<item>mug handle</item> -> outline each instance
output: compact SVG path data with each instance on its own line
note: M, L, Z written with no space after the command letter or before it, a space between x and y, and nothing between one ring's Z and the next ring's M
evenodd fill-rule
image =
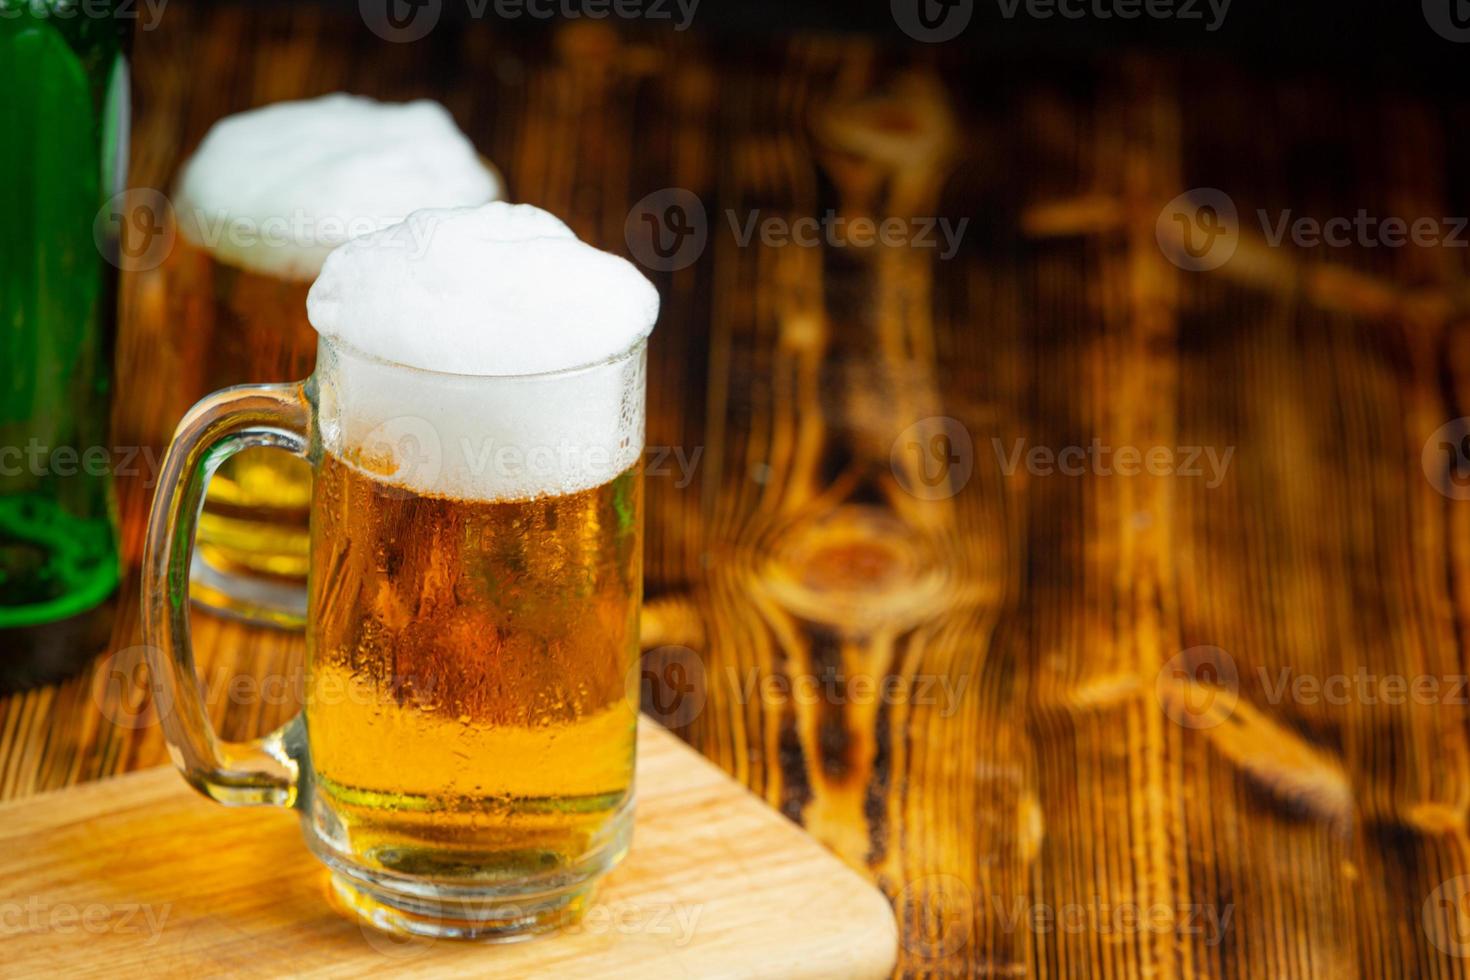
M240 385L213 393L200 400L183 418L165 455L150 514L144 546L141 589L142 632L153 682L153 694L173 761L189 783L206 796L230 806L269 805L292 807L297 799L299 766L285 745L286 734L298 716L269 736L246 742L221 741L208 719L196 670L190 634L189 585L196 530L209 478L226 459L247 448L274 447L308 459L312 426L312 409L305 383Z

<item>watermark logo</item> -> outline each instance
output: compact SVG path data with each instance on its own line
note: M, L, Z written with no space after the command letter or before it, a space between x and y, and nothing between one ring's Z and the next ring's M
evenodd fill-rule
M321 213L304 207L274 214L238 214L194 208L177 209L166 195L154 188L140 187L123 190L104 203L93 219L93 237L98 250L108 262L125 271L149 271L163 264L172 252L181 232L210 253L255 252L264 250L315 251L324 256L339 244L394 224L393 215ZM398 226L399 234L381 239L382 246L405 249L413 259L423 258L441 219L427 216Z
M1447 955L1459 958L1470 956L1470 875L1461 875L1443 882L1428 896L1421 909L1421 921L1426 934L1432 944Z
M634 663L627 676L626 685L629 703L666 728L682 728L699 716L706 704L707 688L703 659L692 649L679 645L665 645L646 652Z
M1238 214L1233 200L1225 192L1215 188L1204 187L1193 189L1177 196L1165 205L1157 218L1155 230L1157 242L1167 258L1178 267L1190 271L1209 271L1224 265L1235 253L1239 240Z
M940 718L953 717L962 709L972 678L971 674L866 672L829 668L819 672L728 666L716 673L695 650L678 644L654 648L633 661L625 676L626 703L667 727L680 728L694 721L704 711L711 682L718 680L720 690L736 705L760 704L768 708L825 705L839 706L910 705L935 709ZM200 696L211 710L221 705L295 708L349 704L361 707L380 707L388 691L396 704L409 704L426 710L436 703L452 679L434 670L395 672L388 676L326 674L309 683L300 664L288 670L253 673L217 671L199 679ZM157 648L138 646L122 649L103 659L92 678L91 695L100 712L117 726L130 729L148 728L167 718L175 707L168 687L149 672L149 661L163 659Z
M1377 673L1364 666L1330 673L1299 671L1291 665L1272 667L1257 665L1250 673L1252 695L1263 704L1273 706L1417 705L1421 706L1470 705L1470 674L1423 674ZM1241 697L1243 675L1231 654L1215 646L1198 646L1182 651L1168 660L1156 676L1155 693L1160 706L1171 719L1185 728L1210 729L1231 720Z
M383 40L395 43L409 43L423 39L438 23L442 13L442 0L359 0L359 10L361 18L370 31Z
M386 485L378 484L378 492L387 497L409 496L413 493L407 487L433 485L437 480L444 466L443 448L437 428L427 420L416 416L398 416L384 420L370 430L358 444L357 463L385 481Z
M924 960L940 960L961 953L972 943L977 915L1008 936L1028 932L1034 935L1062 934L1113 937L1149 934L1198 936L1206 947L1219 946L1230 928L1235 909L1233 904L1116 900L1094 895L1075 902L1029 902L1023 895L1006 896L986 891L975 893L957 875L933 874L911 880L894 900L895 912L900 920L903 946L909 954Z
M1460 417L1447 422L1434 431L1424 444L1421 455L1421 464L1426 477L1434 488L1444 496L1458 500L1470 499L1470 417Z
M93 224L93 238L99 252L107 261L123 271L134 272L147 271L158 268L172 251L177 234L172 204L166 196L153 188L142 187L127 189L109 198L98 211Z
M1429 27L1441 37L1451 42L1460 43L1470 42L1470 3L1465 0L1421 0L1422 12Z
M909 36L915 40L927 43L941 43L954 39L966 29L973 15L975 0L891 0L891 13L896 24Z
M1225 650L1212 646L1196 646L1177 653L1166 662L1156 676L1155 693L1161 708L1172 721L1186 728L1205 729L1216 727L1230 718L1239 699L1239 676L1234 658Z
M764 213L758 208L742 212L732 208L719 213L737 248L748 248L757 243L767 249L784 247L846 249L894 248L933 249L940 260L949 260L957 254L970 219L933 216L846 216L831 208L819 214L793 216ZM633 205L625 220L625 240L633 257L646 268L656 271L675 271L690 266L705 252L712 229L704 202L688 188L669 187L650 193Z
M932 501L951 498L964 489L973 474L974 462L974 445L968 429L956 418L942 416L932 416L918 421L904 429L893 442L890 451L890 468L900 486L915 498Z
M705 908L703 903L610 901L599 900L589 905L577 920L563 924L556 930L562 936L656 936L675 948L684 948L693 941ZM361 934L370 947L387 958L403 961L419 958L438 943L438 937L383 931L344 908L344 912L357 919ZM535 904L496 903L492 906L462 899L445 902L465 922L487 921L492 913L495 920L510 921L535 915L538 910ZM338 894L336 901L345 905L345 900Z
M1272 249L1289 245L1298 249L1345 248L1470 248L1470 218L1450 216L1378 216L1361 207L1353 213L1322 217L1298 214L1291 208L1272 210L1257 208L1253 211L1264 243ZM1240 241L1241 222L1234 200L1222 190L1207 187L1190 190L1172 199L1161 211L1156 222L1156 238L1162 252L1176 266L1191 271L1207 271L1219 268L1233 258Z
M150 652L161 660L162 652L145 644L120 649L105 656L97 665L91 679L91 692L94 703L103 716L119 728L135 730L152 726L172 712L172 702L166 687L153 681L148 662Z
M628 213L624 227L625 240L633 256L646 268L657 271L677 271L692 265L702 254L708 241L708 219L703 203L697 195L685 188L667 187L649 194L639 200Z
M437 937L404 932L381 929L348 909L343 909L357 922L361 935L369 947L385 958L400 961L416 959L429 951L437 942ZM461 903L465 908L469 912L469 903Z
M908 882L894 901L895 911L899 920L903 946L907 952L923 959L942 959L955 954L966 948L972 939L974 906L973 895L964 882L955 875L934 874L919 877Z
M626 677L626 690L630 705L641 705L642 712L666 727L680 728L695 720L705 708L710 681L716 679L720 690L737 705L759 704L767 708L826 705L838 706L909 705L935 708L940 718L952 717L961 709L972 676L923 673L911 675L829 669L819 673L726 666L714 672L697 652L685 646L667 645L648 651L632 665Z

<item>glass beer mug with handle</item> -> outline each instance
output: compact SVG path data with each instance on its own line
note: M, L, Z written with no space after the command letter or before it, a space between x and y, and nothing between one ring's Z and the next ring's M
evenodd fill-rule
M207 396L186 415L165 460L145 545L143 623L167 736L187 781L218 802L296 806L309 848L331 871L334 888L347 905L381 928L431 935L507 939L575 921L595 880L621 858L630 842L637 705L628 677L636 669L640 596L645 345L657 311L657 293L628 263L578 242L561 223L534 208L494 204L483 208L413 214L430 241L422 257L393 249L408 233L389 228L334 251L308 302L320 339L315 373L304 383L238 386ZM251 743L222 743L209 724L194 670L186 595L193 534L209 474L236 452L262 446L306 458L313 471L306 669L302 713L273 735ZM405 285L415 277L435 280L429 291Z

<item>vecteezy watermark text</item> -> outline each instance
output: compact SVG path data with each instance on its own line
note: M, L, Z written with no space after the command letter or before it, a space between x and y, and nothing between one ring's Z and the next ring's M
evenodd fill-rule
M1325 704L1337 706L1352 704L1375 705L1470 705L1470 675L1380 674L1361 667L1350 673L1336 673L1323 676L1298 672L1288 666L1272 671L1259 667L1260 685L1268 703L1277 704L1287 701L1297 704Z
M68 20L79 18L94 20L113 19L138 21L138 30L151 31L157 27L169 0L70 0L64 3L53 0L6 0L0 3L0 20L14 19L26 15L39 20Z
M1231 5L1231 0L996 0L1002 17L1011 20L1022 14L1031 19L1046 20L1056 17L1071 21L1090 20L1102 21L1143 19L1189 22L1202 22L1206 32L1215 32L1222 25Z
M31 896L26 902L0 902L0 936L25 934L88 935L114 934L143 937L142 944L149 947L156 943L172 910L172 904L126 903L93 903L48 902L37 896Z
M499 443L491 437L477 441L465 437L446 446L433 422L418 416L404 415L387 418L359 440L353 440L363 454L376 462L375 472L388 481L378 491L390 495L400 494L404 487L434 481L446 472L458 473L475 480L547 481L565 482L570 474L610 477L633 461L624 447L598 443ZM675 489L685 489L692 481L704 447L646 446L641 451L645 477L656 478L676 476Z
M1057 933L1061 934L1134 935L1145 933L1201 936L1204 946L1213 947L1223 940L1234 914L1234 904L1219 906L1212 903L1185 903L1110 901L1095 897L1087 901L1058 903L1028 903L1020 896L1007 903L992 893L989 897L990 909L1003 931L1013 933L1022 929L1037 934Z
M992 444L1002 472L1008 478L1021 469L1034 476L1049 476L1056 474L1071 477L1114 475L1132 477L1146 473L1153 476L1205 477L1207 488L1214 489L1223 483L1236 447L1190 446L1111 447L1095 437L1086 445L1072 445L1058 448L1036 445L1028 447L1025 438L1014 439L1008 448L1001 438L992 438Z
M668 937L671 944L677 948L687 946L692 940L704 910L703 904L676 904L660 903L640 904L624 900L592 904L578 922L564 927L561 931L566 934L613 935L652 935Z
M1339 248L1464 248L1470 245L1470 218L1461 216L1405 215L1374 215L1362 207L1353 213L1327 216L1301 215L1291 208L1272 210L1256 207L1254 217L1266 246L1274 249L1289 245L1298 249ZM1218 188L1198 187L1174 197L1162 208L1156 223L1156 238L1163 253L1176 266L1191 271L1207 271L1221 267L1233 257L1239 244L1242 221L1233 198Z
M29 475L35 477L114 476L127 477L144 476L144 487L155 485L161 462L160 455L152 446L92 446L52 445L31 437L24 446L0 445L0 478L15 478Z
M560 19L569 21L614 19L672 23L673 29L680 32L689 29L701 0L464 0L465 13L473 20L482 20L491 17L511 21L523 19L542 20ZM444 10L444 0L359 0L359 13L365 25L380 38L394 43L409 43L424 38L438 25Z
M1463 248L1470 244L1465 232L1470 220L1465 217L1377 217L1360 208L1353 217L1339 216L1320 219L1309 216L1293 216L1293 209L1284 209L1273 216L1265 209L1257 209L1256 213L1265 239L1271 247L1279 247L1286 239L1299 248L1329 247L1396 248L1406 246Z
M1005 21L1024 16L1032 20L1100 21L1145 19L1203 25L1205 32L1216 32L1223 24L1233 0L995 0L998 13ZM952 40L965 31L974 14L975 0L890 0L890 10L895 23L910 37L921 42L940 43Z
M136 187L119 192L102 205L93 220L94 241L105 258L124 271L137 272L158 268L172 253L180 233L197 246L211 253L235 254L274 251L326 253L341 243L393 224L392 216L320 214L301 208L277 214L241 214L190 207L177 208L168 196L154 188ZM414 259L424 256L438 224L437 220L422 220L402 225L404 234L384 241L386 247L402 248Z
M830 209L820 216L787 217L768 215L763 218L759 209L753 210L742 218L735 209L726 209L725 216L737 244L744 249L756 238L767 247L795 246L809 248L825 245L832 248L866 248L874 246L939 249L938 257L946 261L955 255L970 218L964 217L952 222L947 217L888 217L880 219L862 216L847 218Z
M769 214L757 209L744 212L731 208L722 213L736 247L746 248L756 243L768 248L782 247L847 249L902 248L933 250L939 259L948 260L956 256L970 219L966 217L844 215L833 209L814 215ZM688 189L670 186L645 195L629 210L624 227L625 240L633 257L646 268L658 271L676 271L692 265L706 250L711 232L710 217L701 198Z
M972 942L976 918L987 920L1006 935L1028 932L1034 935L1058 934L1115 937L1149 934L1199 937L1204 946L1215 947L1223 941L1234 920L1235 904L1226 904L1113 899L1101 895L1081 896L1074 901L1034 902L1021 895L1007 897L987 890L979 894L955 874L931 874L910 879L894 900L894 910L900 921L905 950L924 960L944 959L964 951Z
M702 656L686 646L668 645L649 650L631 669L626 680L629 698L640 703L643 711L669 728L684 727L700 715L705 705L711 678L739 705L759 704L769 708L822 705L843 706L905 705L937 709L938 717L949 718L959 712L971 675L874 673L830 669L819 672L777 671L728 665L719 670L707 669Z
M582 446L565 443L556 446L542 445L528 447L511 443L499 444L487 437L477 447L470 439L462 439L459 447L468 472L477 477L491 475L501 478L533 476L544 477L575 470L605 471L613 464L615 450L600 445ZM645 477L675 477L674 488L683 489L693 480L704 446L696 446L691 449L681 446L647 446L643 452Z
M1171 719L1187 728L1212 728L1231 719L1242 696L1242 679L1254 676L1253 701L1275 707L1284 705L1341 707L1346 705L1429 706L1470 704L1470 675L1451 673L1380 673L1361 665L1351 670L1326 673L1299 670L1293 666L1269 667L1261 665L1246 674L1227 651L1214 646L1198 646L1179 652L1169 659L1156 675L1155 690L1160 705Z
M889 705L904 704L939 707L939 717L950 718L958 709L971 677L930 674L917 675L852 673L828 671L821 674L764 672L754 669L738 672L732 666L725 669L728 689L734 691L739 704L759 703L764 706L806 705L863 706L878 704Z

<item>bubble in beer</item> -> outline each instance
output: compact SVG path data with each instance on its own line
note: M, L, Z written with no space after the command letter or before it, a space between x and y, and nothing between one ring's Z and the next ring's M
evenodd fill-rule
M181 231L188 239L234 265L281 278L311 280L330 251L351 238L397 223L417 208L474 205L500 198L503 190L496 175L486 168L445 107L428 99L399 104L339 93L308 100L283 102L229 116L213 125L179 177L175 205Z

